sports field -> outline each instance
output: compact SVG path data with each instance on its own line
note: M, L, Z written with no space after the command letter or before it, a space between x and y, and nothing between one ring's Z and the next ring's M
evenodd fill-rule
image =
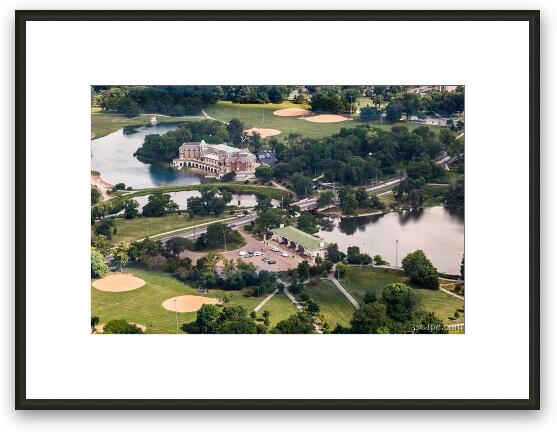
M333 123L316 123L302 119L301 117L281 116L273 115L274 111L279 110L292 108L307 109L307 105L302 105L286 102L279 104L235 104L231 102L221 101L216 104L210 106L205 109L206 113L215 119L228 122L235 117L240 119L246 128L262 128L275 129L281 131L281 135L277 135L277 139L284 139L291 133L301 134L313 138L320 138L338 133L343 128L351 128L361 125L368 124L388 130L394 125L384 121L382 126L379 122L361 122L356 117L351 121L345 121ZM420 125L413 123L396 123L405 126L410 130L414 129ZM430 126L431 130L438 131L439 127Z
M100 291L91 286L92 316L98 316L101 324L113 319L123 319L146 326L146 333L176 333L176 313L163 307L164 301L177 296L190 295L220 298L227 296L230 300L229 304L242 304L250 311L260 302L262 298L247 296L247 290L235 291L211 290L207 293L199 294L197 290L179 281L167 273L131 268L128 272L146 281L145 285L132 291L120 292L110 292ZM187 333L181 327L185 324L192 323L196 317L195 311L185 313L178 313L178 324L180 333Z
M464 312L459 312L460 318L453 320L455 311L464 309L464 301L438 290L434 290L418 288L409 282L408 277L401 272L396 270L380 268L367 268L349 267L346 275L339 281L352 295L361 305L363 302L363 298L368 291L373 292L379 297L384 287L389 284L397 282L401 282L415 288L416 293L420 299L420 309L426 311L434 312L445 324L454 324L464 322Z

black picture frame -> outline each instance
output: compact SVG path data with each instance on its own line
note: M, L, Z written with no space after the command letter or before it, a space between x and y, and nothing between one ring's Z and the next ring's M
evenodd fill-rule
M540 403L540 169L540 12L535 10L515 11L494 10L486 11L455 10L451 11L377 11L363 10L341 11L337 10L317 11L121 11L67 11L26 10L15 12L15 91L15 167L16 171L15 212L15 409L110 409L160 410L189 409L291 409L295 410L312 409L324 410L337 409L347 410L362 409L506 409L539 409ZM29 399L26 395L26 148L26 22L31 21L156 21L281 21L285 20L294 21L525 21L529 23L529 197L529 396L525 399L290 399L218 399L212 400L174 399Z

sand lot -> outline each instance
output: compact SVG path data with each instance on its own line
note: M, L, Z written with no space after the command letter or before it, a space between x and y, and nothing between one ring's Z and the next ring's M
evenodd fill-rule
M214 305L219 303L221 301L217 298L213 298L201 296L185 295L183 296L173 297L164 301L162 305L164 308L173 312L194 312L198 310L205 304L210 304Z
M286 108L288 109L283 109L274 111L273 114L277 116L286 117L293 117L306 116L311 114L312 113L308 110L300 108Z
M105 277L97 280L92 283L93 287L102 291L113 292L122 292L134 290L139 288L146 284L144 280L130 274L124 273L112 273Z
M319 115L307 117L304 117L303 120L305 120L316 123L334 123L352 120L351 118L346 117L338 115L333 115L325 114L323 115Z
M105 324L100 324L94 327L97 334L98 332L99 334L104 332L104 328ZM136 323L130 323L140 328L144 333L146 330L146 326Z
M252 136L254 132L258 132L261 137L262 138L266 138L271 136L275 136L281 134L280 130L273 129L257 128L249 128L251 129L247 129L244 131L248 136Z

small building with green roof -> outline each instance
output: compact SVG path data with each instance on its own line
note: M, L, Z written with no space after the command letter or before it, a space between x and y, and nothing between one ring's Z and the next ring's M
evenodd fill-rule
M272 230L273 234L272 238L282 244L286 244L293 249L303 255L306 255L314 258L318 256L323 257L324 259L327 245L322 239L291 226L283 226Z

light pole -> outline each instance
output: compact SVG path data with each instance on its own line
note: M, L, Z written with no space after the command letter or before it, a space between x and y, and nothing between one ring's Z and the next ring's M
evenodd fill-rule
M399 269L398 268L398 245L399 241L397 238L396 243L395 260L395 268Z
M177 300L175 297L174 301L175 307L175 312L176 328L176 334L178 334L178 324L177 307Z
M226 224L223 229L224 246L224 250L225 252L227 251L226 240Z

